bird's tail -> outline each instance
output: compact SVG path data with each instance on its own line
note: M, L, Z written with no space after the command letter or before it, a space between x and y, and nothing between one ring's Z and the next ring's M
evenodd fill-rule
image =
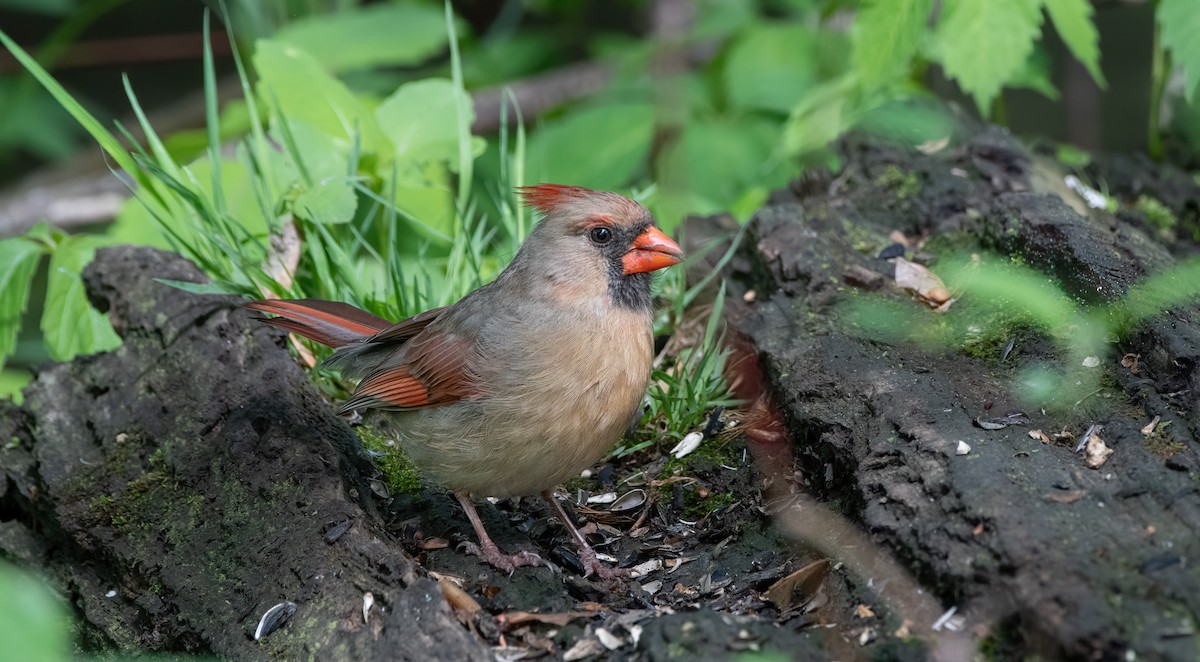
M310 339L333 348L339 348L372 336L393 325L386 320L344 303L312 299L296 300L261 300L243 304L245 308L275 315L269 318L261 318L267 323Z

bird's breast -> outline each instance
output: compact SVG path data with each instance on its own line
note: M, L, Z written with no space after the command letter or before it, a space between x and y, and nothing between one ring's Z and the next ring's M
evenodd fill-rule
M638 409L648 381L653 353L652 325L648 315L619 310L607 315L576 321L517 344L507 352L496 351L483 377L490 386L482 397L446 407L408 413L399 422L401 440L411 458L448 487L484 495L499 496L535 494L564 481L605 456L620 439ZM495 362L496 354L510 354Z

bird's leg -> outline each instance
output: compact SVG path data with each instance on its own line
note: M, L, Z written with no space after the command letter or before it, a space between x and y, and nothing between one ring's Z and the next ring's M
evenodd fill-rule
M535 566L544 564L554 569L534 552L524 551L511 555L503 554L487 534L477 510L468 493L464 492L455 492L456 497L466 513L480 541L478 546L473 543L465 542L461 545L469 553L480 557L496 568L507 572L511 575L517 566Z
M615 568L602 564L597 557L595 552L577 528L566 511L553 495L552 490L546 490L541 493L543 498L548 502L564 525L570 532L580 552L580 559L584 569L584 576L586 577L593 573L604 579L623 578L629 577L631 573L628 569Z

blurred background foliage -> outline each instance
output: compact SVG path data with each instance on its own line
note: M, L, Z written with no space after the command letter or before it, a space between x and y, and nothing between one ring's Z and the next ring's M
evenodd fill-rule
M622 191L645 201L668 231L687 214L728 212L743 221L776 189L810 166L840 167L829 143L854 128L913 145L956 139L962 116L984 117L1019 131L1093 150L1144 150L1188 162L1197 142L1195 94L1200 76L1200 9L1190 0L1129 1L1037 0L624 0L455 1L232 0L228 4L142 0L0 0L0 28L62 85L58 101L14 58L0 56L0 180L19 191L24 174L65 162L107 132L105 167L125 171L136 192L106 224L27 228L0 215L0 235L24 234L0 242L0 360L6 363L0 390L9 394L28 379L28 365L112 347L117 338L83 298L77 274L97 246L117 241L173 247L194 260L217 282L210 291L338 298L395 318L453 300L494 275L511 256L531 221L510 195L514 185L551 181ZM210 36L201 31L206 9L215 17Z

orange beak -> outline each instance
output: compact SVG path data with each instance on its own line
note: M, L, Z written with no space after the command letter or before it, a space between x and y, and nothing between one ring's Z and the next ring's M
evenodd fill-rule
M679 246L658 228L651 226L637 236L622 259L625 275L655 271L679 263L684 258Z

